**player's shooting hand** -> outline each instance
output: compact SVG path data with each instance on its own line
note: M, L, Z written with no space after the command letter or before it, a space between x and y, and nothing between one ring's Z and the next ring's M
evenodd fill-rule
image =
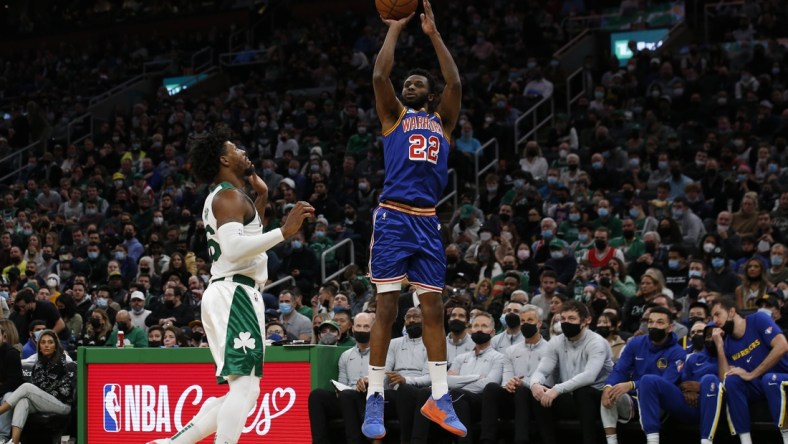
M430 35L437 34L437 28L435 22L434 14L432 10L431 4L429 0L423 0L424 13L420 15L422 30L426 35Z
M415 14L415 11L408 16L398 20L390 19L386 19L381 16L381 21L389 27L393 29L403 29L412 18Z
M314 216L315 210L308 202L299 201L290 212L282 228L283 237L287 238L291 237L297 233L306 219Z

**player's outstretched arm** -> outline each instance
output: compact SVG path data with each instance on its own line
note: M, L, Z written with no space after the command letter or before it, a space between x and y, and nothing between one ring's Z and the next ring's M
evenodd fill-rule
M409 16L399 20L381 19L389 28L382 47L377 57L373 71L373 88L375 93L376 109L384 131L392 127L396 122L402 110L403 106L397 97L392 83L390 77L394 62L394 56L397 40L402 30L414 15L412 12Z
M429 0L423 0L424 12L420 17L423 32L429 37L435 49L441 70L445 85L437 110L440 115L444 130L447 136L451 134L456 125L461 105L462 87L459 73L456 65L450 52L443 41L437 29L433 11Z

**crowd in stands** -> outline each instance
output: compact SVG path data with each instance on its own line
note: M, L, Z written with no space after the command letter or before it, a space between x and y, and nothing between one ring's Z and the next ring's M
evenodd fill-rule
M587 59L588 93L535 140L514 146L513 122L535 102L562 93L566 77L553 53L564 41L559 18L585 10L583 1L497 2L451 2L435 12L463 77L463 109L448 162L457 171L461 202L443 226L448 266L445 295L450 360L473 349L471 329L492 331L496 351L523 340L518 317L537 316L542 339L560 335L564 303L578 301L571 311L589 316L589 328L605 336L616 362L627 339L648 334L648 311L661 306L668 311L677 340L691 341L692 318L710 319L711 302L731 297L740 312L763 310L784 330L788 324L784 301L788 285L788 150L788 61L773 26L786 21L786 4L769 0L747 2L743 19L729 22L717 44L692 44L676 54L634 49L629 61ZM125 346L175 347L206 346L200 318L200 299L211 278L206 233L200 214L210 184L195 183L189 171L189 141L220 123L231 127L271 192L263 220L265 230L276 229L297 200L308 200L316 209L317 219L294 238L269 251L269 279L293 278L266 293L269 341L353 345L375 312L374 289L366 277L371 215L383 184L382 137L370 84L371 67L385 31L373 17L352 17L285 23L259 44L266 50L266 64L233 70L234 85L223 91L171 97L163 87L128 110L117 110L79 144L63 144L62 126L85 111L90 94L101 92L137 72L143 61L218 39L124 40L78 51L70 47L23 56L4 64L3 80L15 98L9 117L0 124L0 157L50 129L58 141L43 154L26 157L26 168L3 187L0 208L0 309L15 329L23 358L36 353L37 330L52 329L68 353L85 346L116 346L118 331L125 331ZM410 66L436 67L421 33L409 29L402 34L393 81L396 86ZM321 254L346 238L352 241L356 261L334 280L323 283ZM503 147L496 171L485 175L474 190L474 161L480 145L496 137ZM395 336L417 338L411 295L404 289ZM346 249L337 249L325 255L327 275L351 262ZM290 91L319 88L313 96Z

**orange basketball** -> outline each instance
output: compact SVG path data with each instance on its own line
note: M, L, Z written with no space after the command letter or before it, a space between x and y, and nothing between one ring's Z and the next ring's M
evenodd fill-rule
M375 0L376 9L384 19L389 19L398 20L408 16L415 11L418 5L418 0Z

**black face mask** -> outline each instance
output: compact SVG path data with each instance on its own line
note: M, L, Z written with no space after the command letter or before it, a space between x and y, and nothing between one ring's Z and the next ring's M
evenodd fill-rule
M164 301L164 306L168 309L173 309L175 306L175 302L171 300L166 300L168 301Z
M506 315L504 319L506 324L508 328L516 328L519 324L520 326L520 320L519 315L518 315L514 313L510 313Z
M703 349L705 345L705 338L703 334L698 334L694 336L693 335L691 339L693 350L699 351Z
M357 343L365 344L370 342L370 332L354 332L354 337Z
M465 330L466 328L466 324L465 322L461 320L456 319L454 320L450 320L448 323L448 327L451 332L455 333L459 333Z
M659 343L663 341L667 335L667 330L663 329L655 328L649 328L648 331L649 339L655 343Z
M611 278L607 277L602 277L599 282L600 286L607 288L608 288L612 286L612 282Z
M515 268L513 267L515 266L508 264L502 266L502 269L504 272L511 271Z
M651 242L646 242L645 245L645 252L653 255L655 253L656 249L656 244Z
M162 341L148 341L148 343L149 347L154 348L158 348L162 346Z
M578 169L579 165L575 164L568 164L568 168L569 170L574 172L575 171Z
M471 339L475 344L479 345L484 344L490 341L491 339L491 335L487 333L482 332L478 331L480 332L475 332L471 334Z
M95 330L95 328L99 328L101 324L101 320L95 318L91 318L90 320L90 324Z
M459 260L460 259L456 256L447 256L446 259L447 264L456 264Z
M610 334L610 328L608 327L597 327L596 333L605 338L607 338Z
M623 237L628 240L634 239L635 233L633 230L623 230Z
M117 323L118 330L126 333L130 331L130 324L124 323Z
M499 217L500 221L504 222L508 222L510 220L511 216L508 214L499 214Z
M134 236L134 234L130 232L125 232L124 234L124 238L127 240L131 240Z
M42 256L45 261L49 261L53 258L53 254L49 253L43 253Z
M721 328L725 334L725 337L731 337L733 332L734 327L734 323L733 320L729 319L721 326Z
M520 327L521 332L526 339L530 339L531 338L535 335L537 334L538 330L537 324L524 323Z
M201 342L204 336L205 335L201 332L197 331L192 333L192 339L197 343Z
M417 324L412 324L408 326L406 326L406 332L411 339L416 339L421 337L422 335L422 324L420 323L415 323Z
M561 322L561 328L564 335L568 338L572 338L578 336L581 332L582 328L580 324L576 324L567 322Z
M607 241L601 240L594 240L594 245L597 250L604 250L607 246Z

